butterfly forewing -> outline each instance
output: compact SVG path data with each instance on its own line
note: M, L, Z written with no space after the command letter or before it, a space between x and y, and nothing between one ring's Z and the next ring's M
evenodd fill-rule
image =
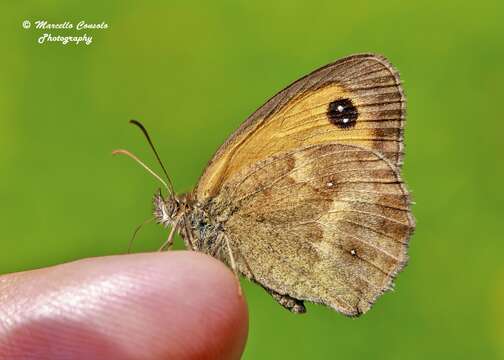
M319 69L295 82L277 94L246 120L242 125L218 151L209 164L200 180L196 192L197 197L201 200L217 194L223 182L241 169L270 156L284 152L310 144L340 143L357 145L380 153L398 168L402 162L405 101L398 74L390 64L382 57L370 54L363 54L348 57Z

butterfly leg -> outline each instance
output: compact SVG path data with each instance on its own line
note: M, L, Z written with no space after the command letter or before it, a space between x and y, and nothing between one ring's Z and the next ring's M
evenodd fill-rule
M173 244L173 238L176 228L176 226L174 225L171 230L167 239L157 251L170 250Z
M167 239L162 245L159 249L158 251L163 251L164 249L169 250L170 250L173 244L173 238L178 226L182 215L180 215L173 223L169 235Z
M135 229L128 245L128 249L127 252L128 254L131 253L131 250L133 242L137 234L144 225L155 219L152 217L146 220Z
M188 221L187 217L184 217L184 225L183 229L185 233L185 236L183 236L184 240L188 243L186 243L186 248L187 246L188 250L194 250L194 241L190 225L188 222Z
M236 278L238 282L238 292L240 296L242 295L242 291L241 286L239 280L239 274L235 259L231 248L230 243L228 236L224 234L223 237L224 237L227 249L231 267Z
M288 310L294 313L305 313L306 309L303 303L303 301L293 298L287 295L283 295L278 293L273 290L266 288L264 289L282 306Z

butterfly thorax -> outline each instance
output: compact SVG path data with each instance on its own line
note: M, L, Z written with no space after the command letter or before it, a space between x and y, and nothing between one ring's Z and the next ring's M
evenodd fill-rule
M179 195L164 198L159 191L154 197L154 216L157 222L165 227L176 226L177 231L183 239L187 248L195 251L199 251L218 258L225 262L228 262L227 255L223 247L224 243L223 234L225 221L227 217L215 201L208 201L204 205L194 200L192 193Z

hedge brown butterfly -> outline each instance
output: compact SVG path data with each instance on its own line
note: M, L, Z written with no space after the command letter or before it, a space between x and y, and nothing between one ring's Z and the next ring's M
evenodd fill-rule
M408 241L415 226L410 207L410 197L400 176L403 154L403 132L405 121L405 99L398 73L384 57L372 54L360 54L347 57L323 67L296 81L270 99L244 122L219 149L208 164L196 187L191 193L178 195L147 133L141 124L133 120L144 132L169 181L165 185L169 193L165 198L159 191L154 198L154 217L160 224L172 228L166 245L171 245L174 233L178 232L189 249L205 253L221 260L237 273L262 286L284 307L295 313L305 312L304 301L324 304L346 315L355 316L365 313L382 293L391 288L394 277L406 265ZM115 152L135 156L124 149Z

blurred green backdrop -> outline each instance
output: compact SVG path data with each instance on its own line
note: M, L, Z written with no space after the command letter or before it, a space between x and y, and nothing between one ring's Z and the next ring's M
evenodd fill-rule
M244 359L311 359L348 358L365 359L504 358L504 239L502 235L503 131L502 95L504 43L503 2L482 0L475 2L443 1L406 2L402 1L224 1L207 2L185 1L96 1L3 1L1 6L0 107L0 181L1 221L0 274L45 266L84 257L124 253L133 228L151 214L151 196L159 184L128 159L111 157L111 149L124 146L153 163L143 136L126 121L137 117L149 128L180 192L190 190L215 150L240 123L266 99L292 81L319 66L354 52L378 52L386 55L401 72L408 98L408 121L406 139L405 177L416 201L417 230L410 244L411 262L397 280L396 291L382 297L371 312L358 319L350 319L319 306L310 306L307 316L295 316L283 310L259 287L244 283L250 309L250 333ZM85 31L94 37L91 45L36 44L42 31L20 26L24 20L108 22L110 29ZM135 251L156 250L166 235L160 227L147 225L135 243ZM51 30L55 34L67 34L65 30Z

